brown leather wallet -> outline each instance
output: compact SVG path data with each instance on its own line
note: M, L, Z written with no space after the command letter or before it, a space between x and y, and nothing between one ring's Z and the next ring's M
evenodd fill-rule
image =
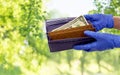
M64 39L69 38L73 38L84 37L88 37L84 35L84 31L87 30L95 31L95 29L91 26L93 25L85 25L87 26L83 26L72 28L67 29L63 30L56 31L50 32L48 33L49 39L54 40Z

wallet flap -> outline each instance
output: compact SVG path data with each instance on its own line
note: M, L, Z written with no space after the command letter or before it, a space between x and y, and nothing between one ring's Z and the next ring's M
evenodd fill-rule
M67 23L75 18L76 17L69 17L65 18L61 18L49 20L46 21L46 30L47 32L51 32L52 30L61 26Z
M63 23L69 22L70 21L74 19L76 17L70 17L72 18L68 17L66 18L61 18L63 19L60 18L48 20L46 22L47 26L52 25Z
M51 41L52 40L57 40L62 39L73 38L84 37L88 37L84 35L84 31L87 30L95 31L95 29L91 26L93 25L85 25L87 26L82 26L73 28L65 29L66 30L62 30L50 32L49 31L48 35Z
M86 37L82 38L70 38L66 39L54 40L51 41L51 40L48 41L50 50L52 52L62 51L72 49L74 45L79 45L77 44L81 45L93 42L94 41L96 40L94 39L89 37Z

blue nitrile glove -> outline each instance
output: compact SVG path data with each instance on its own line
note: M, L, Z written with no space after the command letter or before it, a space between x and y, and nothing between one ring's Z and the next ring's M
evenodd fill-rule
M97 32L89 31L85 31L84 34L88 36L96 39L96 41L95 42L83 45L76 45L75 44L74 49L80 50L84 50L89 52L94 51L101 51L111 49L120 47L120 36L111 34Z
M84 16L88 22L89 21L93 26L94 28L95 26L96 31L98 31L104 28L113 28L114 24L113 16L110 14L91 14L89 15L84 15Z

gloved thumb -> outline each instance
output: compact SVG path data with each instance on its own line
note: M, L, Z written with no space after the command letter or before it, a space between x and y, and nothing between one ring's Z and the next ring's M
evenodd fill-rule
M74 49L79 50L83 50L88 52L97 50L95 49L97 45L97 42L92 42L94 43L91 43L83 45L77 45L73 47Z
M85 15L83 16L87 19L85 20L93 21L93 15Z
M84 33L85 35L93 38L97 40L98 39L102 37L100 37L101 35L97 32L89 31L85 31Z

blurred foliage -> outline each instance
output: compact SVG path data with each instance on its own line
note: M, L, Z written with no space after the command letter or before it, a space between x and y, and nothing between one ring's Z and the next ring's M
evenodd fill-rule
M50 53L49 50L47 43L46 35L44 31L44 20L54 18L55 12L54 11L46 13L46 8L44 7L44 3L48 1L44 0L0 0L0 51L0 75L94 75L92 74L96 75L100 74L103 75L119 75L120 73L119 64L120 66L120 53L119 49L109 50L110 51L96 52L92 52L90 53L82 51L69 50L65 51ZM96 10L92 10L88 13L94 14L92 13L103 13L107 14L120 15L120 5L119 7L120 0L101 0L103 1L98 0L94 0L94 4L95 4L97 9ZM120 34L119 30L111 29L105 29L101 32L106 32L114 34Z
M46 40L43 38L45 37L43 31L43 22L45 18L44 15L46 14L44 10L43 1L41 0L0 0L0 38L0 75L40 75L40 68L42 63L48 56L48 55L46 44Z

